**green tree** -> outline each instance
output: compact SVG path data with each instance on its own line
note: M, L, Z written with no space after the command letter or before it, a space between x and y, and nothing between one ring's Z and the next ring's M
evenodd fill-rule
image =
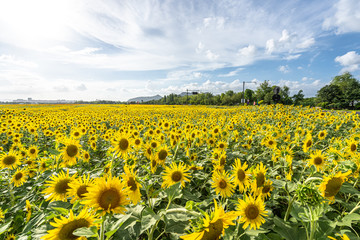
M257 89L255 93L256 97L256 98L258 101L262 100L267 103L270 103L269 96L267 96L267 100L265 101L265 96L272 92L273 91L268 80L265 80L264 82L260 84L260 85ZM271 100L271 97L270 98Z
M330 84L325 86L318 91L317 94L318 101L324 103L324 107L328 106L329 104L336 103L340 104L342 99L341 99L343 94L341 88L337 85Z
M342 100L345 107L352 106L353 108L354 104L354 101L360 99L360 82L355 78L348 72L345 72L344 74L334 77L330 84L338 86L341 90L342 95L338 97Z
M304 97L303 90L299 90L297 94L294 94L291 98L293 99L294 105L300 105L301 103L304 99Z

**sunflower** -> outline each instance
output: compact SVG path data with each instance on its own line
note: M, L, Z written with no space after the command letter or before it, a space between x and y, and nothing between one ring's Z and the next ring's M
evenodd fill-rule
M303 143L303 150L304 152L308 152L309 149L313 144L312 136L309 134L308 133Z
M87 227L96 226L95 221L97 220L96 217L89 212L85 207L76 217L70 208L70 213L68 218L62 216L54 219L55 222L49 223L56 229L49 230L47 235L44 236L40 239L47 240L70 240L83 239L75 235L72 233L76 230L83 227Z
M166 158L171 155L169 151L167 146L165 145L161 146L155 153L155 157L157 162L160 164L164 165L165 163Z
M264 186L266 180L266 176L267 168L263 165L262 161L255 169L253 173L253 174L255 177L255 178L252 184L252 190L253 192L257 192L260 188Z
M237 158L233 166L233 171L232 176L234 180L235 186L238 186L240 192L244 192L247 188L249 184L249 176L248 178L249 173L246 169L248 168L248 165L245 161L243 165L242 165L240 160L241 159Z
M16 236L13 234L8 235L5 239L6 240L16 240Z
M214 211L210 213L210 216L205 213L205 218L202 219L202 226L193 233L179 237L182 239L187 240L197 240L220 239L221 235L225 234L225 230L231 225L235 225L234 221L239 215L234 211L232 211L225 213L224 209L220 206L218 207L216 200L213 201L215 206Z
M327 131L325 130L323 130L318 133L318 138L321 140L325 139L325 138L327 135Z
M217 148L218 149L222 151L225 151L227 147L228 144L227 143L223 141L219 141L216 146Z
M231 180L229 174L223 171L216 171L213 173L212 180L212 187L216 189L215 190L216 194L220 194L223 197L231 197L234 191L234 184Z
M133 144L135 145L133 145L135 149L141 149L142 143L142 142L141 138L138 137L134 139Z
M142 187L138 181L136 179L136 175L133 170L133 169L126 165L124 167L124 172L122 175L123 180L124 180L129 188L129 191L128 195L131 202L135 205L141 200L141 196L140 189Z
M258 193L258 195L259 195L264 199L265 199L271 196L271 192L273 189L272 183L274 183L270 180L266 180L263 186Z
M79 141L72 139L69 139L65 140L65 146L66 147L62 148L62 152L61 155L64 161L64 164L67 166L71 166L76 164L76 161L77 159L80 155L80 150L81 146L79 143Z
M350 240L350 238L345 234L342 235L338 234L341 239L342 240ZM336 238L329 236L328 237L328 238L334 240L338 240Z
M323 181L322 182L319 186L319 189L322 194L322 196L326 198L331 201L333 201L336 195L339 191L342 185L347 179L348 175L351 173L350 169L349 171L345 173L339 172L332 176L330 176L324 177Z
M20 156L19 156L18 152L11 150L6 154L6 153L1 154L0 157L0 168L5 169L5 168L14 169L20 164L21 164L20 160Z
M259 228L266 221L263 217L267 216L267 211L265 211L265 205L261 198L261 197L254 198L251 196L245 196L244 200L240 199L238 201L239 203L237 207L239 216L240 216L240 222L244 224L242 229L246 229L250 224L250 229L254 229L255 230Z
M129 192L128 188L125 182L121 181L120 178L116 177L109 176L105 176L96 180L94 185L87 187L88 193L83 194L85 195L84 199L81 203L85 205L96 209L102 212L102 214L113 212L114 213L124 213L126 209L125 210L124 206L129 204L128 196Z
M310 154L310 159L308 159L309 163L309 165L314 165L316 167L317 171L320 171L320 169L323 169L325 165L325 161L326 157L321 152L321 150L316 150L316 151Z
M28 148L28 156L32 159L36 159L38 155L39 151L37 147L38 146L33 146L35 145L31 146Z
M90 154L86 151L84 151L83 154L83 161L85 162L89 162L90 158Z
M27 215L26 222L28 222L30 220L32 212L31 204L30 204L29 200L26 200L26 209Z
M113 148L116 153L117 154L122 157L122 158L127 159L129 153L131 149L131 139L129 138L125 135L121 135L114 138L116 139L112 142L112 145L115 147Z
M171 167L165 167L165 172L163 175L163 182L162 187L169 187L178 182L181 182L181 187L183 187L185 186L185 182L187 182L189 181L188 176L189 178L189 172L188 174L189 169L184 163L180 162L178 166L174 161L170 166Z
M47 196L46 200L49 201L66 201L69 195L68 191L70 188L69 184L75 179L76 175L76 174L70 177L69 175L69 171L68 169L67 173L61 172L57 175L53 175L49 178L52 180L46 181L45 187L46 186L47 188L41 192Z
M268 137L263 140L263 144L269 148L276 149L277 143L275 139L271 137Z
M83 200L84 198L84 194L88 192L88 187L95 183L93 179L90 179L90 175L88 174L89 175L84 175L81 177L75 179L71 182L67 185L69 185L69 189L67 191L69 195L73 197L71 201L71 203L73 203L77 200Z
M1 207L0 209L0 221L1 223L4 219L5 218L4 213Z
M23 185L25 183L28 176L27 177L27 172L24 170L17 169L17 170L14 174L12 178L11 182L15 184L14 185L15 187L19 187Z
M45 159L41 159L39 162L39 168L40 172L43 172L49 169L50 168L50 164L47 163L47 159L43 158Z
M353 139L349 139L351 140L346 140L347 144L347 151L350 155L354 155L357 151L358 142L355 140Z

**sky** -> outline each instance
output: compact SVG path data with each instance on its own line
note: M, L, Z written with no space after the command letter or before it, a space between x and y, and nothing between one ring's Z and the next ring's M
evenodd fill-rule
M360 81L360 0L328 0L324 1L300 0L123 0L0 0L0 100L28 99L55 100L59 99L74 100L106 100L125 101L130 98L142 96L165 95L172 93L178 94L187 90L217 94L230 90L241 92L245 81L245 88L255 89L267 79L272 85L289 86L291 95L302 89L306 97L313 97L320 88L328 84L334 77L348 71Z

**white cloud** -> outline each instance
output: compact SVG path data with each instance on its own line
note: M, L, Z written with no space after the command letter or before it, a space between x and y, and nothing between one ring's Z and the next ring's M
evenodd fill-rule
M206 52L206 56L209 60L213 61L216 60L219 56L220 55L214 54L211 50L207 50Z
M76 90L80 91L84 91L88 89L87 88L86 85L82 83L83 84L78 85L76 88Z
M281 73L286 73L290 72L290 69L288 65L281 65L280 67L279 65L278 71L283 72Z
M3 54L4 55L0 55L0 65L6 66L10 66L10 67L15 65L16 66L28 68L35 68L39 66L35 63L36 62L22 60L17 58L17 57L11 55L7 55Z
M249 57L253 57L255 55L256 51L256 47L253 45L247 45L249 46L239 49L238 53L240 56Z
M333 7L333 12L330 17L326 18L323 23L323 29L328 30L335 28L337 33L360 32L360 1L356 0L339 0Z
M275 43L274 39L270 39L266 41L266 51L269 55L270 54L275 50Z
M301 55L302 54L298 54L294 55L289 55L283 58L286 60L291 61L289 60L294 60L298 59Z
M354 51L351 51L341 56L337 56L334 61L340 63L341 67L342 65L343 67L341 70L341 72L349 71L350 72L355 71L359 69L360 61L360 55L358 54Z
M218 77L230 77L235 76L241 71L245 69L243 68L237 68L236 70L232 71L228 72L230 73L224 74L219 74Z
M313 38L309 38L302 41L302 42L296 45L298 47L296 48L304 49L308 48L315 44L315 39Z
M276 83L275 84L275 85L284 86L288 86L290 90L290 95L292 95L298 93L299 90L303 90L303 93L304 91L306 97L311 97L315 96L318 90L325 85L325 84L320 81L322 80L316 79L311 79L313 81L309 82L305 81L298 82L300 81L286 80L281 80Z

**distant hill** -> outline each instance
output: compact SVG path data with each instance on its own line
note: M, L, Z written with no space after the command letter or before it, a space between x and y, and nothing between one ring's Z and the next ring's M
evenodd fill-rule
M139 103L143 102L147 102L153 100L158 100L162 98L162 96L158 95L154 95L156 96L139 97L129 99L127 102L139 102Z

